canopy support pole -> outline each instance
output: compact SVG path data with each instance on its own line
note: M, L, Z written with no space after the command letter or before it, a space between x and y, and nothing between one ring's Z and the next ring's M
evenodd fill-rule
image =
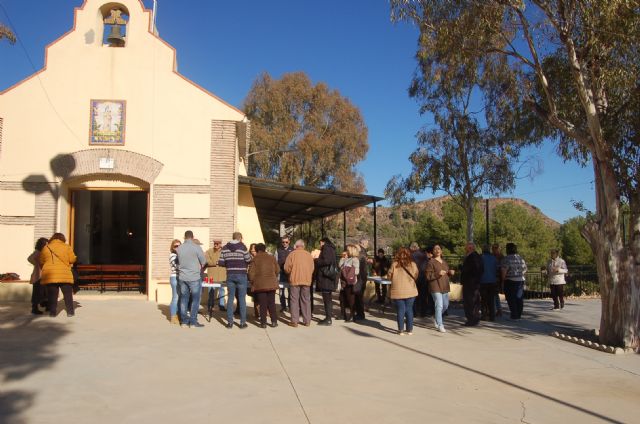
M347 237L347 223L346 210L343 210L343 250L346 250L347 242L346 243Z
M377 253L377 203L374 199L373 206L373 251L374 257Z

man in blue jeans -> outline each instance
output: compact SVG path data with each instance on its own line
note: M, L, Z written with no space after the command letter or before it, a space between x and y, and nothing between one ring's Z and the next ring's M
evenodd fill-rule
M481 320L495 321L496 311L496 306L495 299L498 293L498 263L496 257L490 253L490 247L486 243L482 248L483 273L480 282L481 316Z
M518 255L517 245L513 243L507 243L506 249L507 256L501 261L501 272L504 283L504 290L506 298L510 311L510 319L515 320L521 319L523 310L524 288L525 277L527 272L527 266L525 261Z
M248 282L247 275L247 267L252 258L246 246L242 241L242 234L239 232L234 232L232 237L233 239L222 248L218 265L226 267L228 296L227 297L227 313L228 323L226 327L229 329L233 329L233 315L234 309L233 304L235 296L236 290L238 291L238 298L240 314L240 329L247 328L246 319L246 298Z
M465 258L462 264L460 282L461 280L463 295L463 305L466 318L465 326L473 326L477 325L480 319L480 293L479 289L480 283L484 270L484 265L481 257L476 251L476 245L472 242L467 242L465 246Z
M201 271L206 262L203 250L200 246L194 242L194 236L192 231L188 230L184 234L185 241L176 251L177 255L178 269L180 316L181 326L187 326L195 328L199 328L205 326L197 322L198 313L202 289L202 280ZM191 298L191 308L189 316L187 316L187 310L190 296Z

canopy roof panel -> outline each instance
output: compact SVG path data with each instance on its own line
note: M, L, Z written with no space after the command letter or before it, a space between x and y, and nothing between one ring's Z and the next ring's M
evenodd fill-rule
M239 185L250 187L259 218L263 222L277 224L283 221L290 225L297 224L334 215L344 211L367 205L374 202L384 200L380 197L362 194L288 184L239 175Z

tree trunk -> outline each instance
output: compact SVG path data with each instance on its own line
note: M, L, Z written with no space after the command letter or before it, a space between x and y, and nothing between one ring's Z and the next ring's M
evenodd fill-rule
M631 229L633 228L625 242L623 231L621 206L617 191L615 177L609 163L599 163L594 159L596 198L596 214L585 227L584 234L593 249L598 275L602 303L600 329L600 341L605 344L640 350L640 256L638 255L637 242L638 233L635 229L640 228L638 209L640 205L632 199Z
M471 199L466 202L465 212L466 214L466 242L474 242L474 219L475 199Z

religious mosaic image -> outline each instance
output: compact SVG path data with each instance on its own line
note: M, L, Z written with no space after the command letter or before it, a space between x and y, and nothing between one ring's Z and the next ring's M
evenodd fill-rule
M125 125L125 112L126 102L123 100L91 100L91 115L90 144L95 145L124 145Z

